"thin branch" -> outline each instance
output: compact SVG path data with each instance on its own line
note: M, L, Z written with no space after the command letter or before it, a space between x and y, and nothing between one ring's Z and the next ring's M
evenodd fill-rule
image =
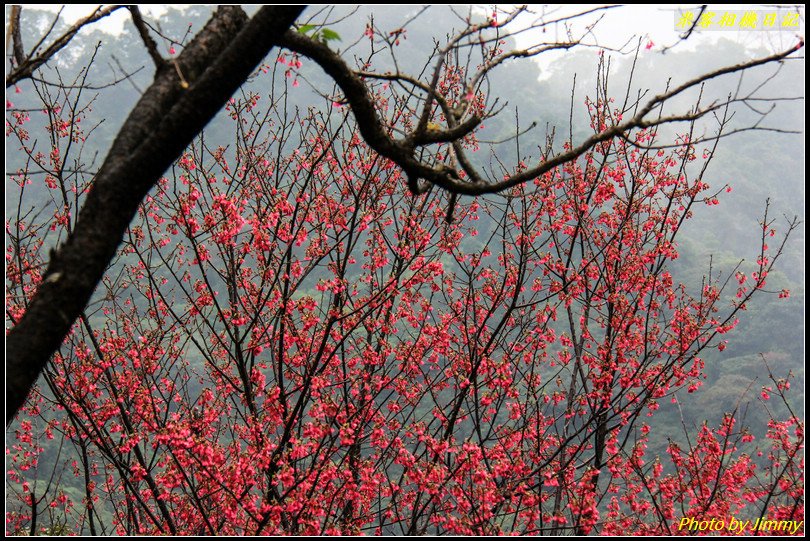
M138 6L128 6L133 22L137 30L147 49L150 56L153 60L157 69L161 69L165 65L166 61L160 54L158 51L156 42L152 38L140 12Z
M105 8L98 8L90 15L78 21L73 25L63 34L52 43L39 55L33 57L39 45L25 58L20 62L18 58L18 65L10 71L6 78L6 88L13 86L22 80L30 78L36 70L51 59L56 53L69 44L75 35L84 27L99 20L124 7L121 5L116 5Z
M19 67L25 60L24 49L21 36L20 26L21 6L17 5L13 5L11 11L11 20L9 30L9 34L12 39L14 59Z
M262 7L250 21L240 7L220 7L208 23L176 59L191 86L184 90L174 70L162 70L130 114L120 131L96 176L71 236L53 252L42 281L23 316L7 335L6 350L6 423L11 422L52 354L57 350L102 278L143 198L187 145L224 105L233 93L275 45L276 37L291 26L304 7Z
M454 134L463 132L453 130L451 114L447 119L451 129L427 136L423 120L430 103L434 99L442 106L442 99L435 91L436 72L432 75L433 84L420 83L416 86L428 92L428 101L414 133L398 140L392 139L377 112L372 98L361 77L351 69L339 55L323 44L296 32L287 31L280 42L282 46L312 59L340 86L355 115L359 130L370 146L380 154L401 166L409 179L409 187L416 194L424 193L432 183L453 193L468 195L478 195L503 191L536 178L562 164L576 159L599 143L621 136L634 129L643 129L673 122L693 121L719 109L732 100L687 113L647 119L648 114L669 100L698 85L724 75L744 71L754 67L783 60L803 47L803 42L783 52L716 70L697 77L652 98L630 119L591 136L577 146L521 173L515 174L497 182L468 182L461 179L458 172L444 164L429 165L417 158L416 149L424 144L451 141ZM459 162L463 163L464 158L459 145L456 149ZM419 184L417 179L425 179L428 184Z

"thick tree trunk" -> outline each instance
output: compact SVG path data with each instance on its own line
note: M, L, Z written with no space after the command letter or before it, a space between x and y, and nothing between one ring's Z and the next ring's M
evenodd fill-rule
M53 253L42 283L31 301L25 314L7 336L6 355L6 423L10 422L20 408L45 365L61 344L102 278L142 200L164 172L219 110L262 60L303 10L303 6L265 6L250 20L240 7L221 7L174 62L158 66L154 81L130 114L94 180L71 237Z

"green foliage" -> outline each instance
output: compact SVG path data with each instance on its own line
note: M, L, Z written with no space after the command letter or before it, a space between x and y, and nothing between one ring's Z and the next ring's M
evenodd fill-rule
M302 25L297 27L297 31L302 34L309 36L311 38L326 44L330 41L340 41L341 39L340 35L335 31L331 29L323 27L319 27L316 25L306 24L308 25Z

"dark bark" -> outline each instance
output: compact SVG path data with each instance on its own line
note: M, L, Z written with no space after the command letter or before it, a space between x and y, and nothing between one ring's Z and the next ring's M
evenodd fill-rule
M656 113L666 102L690 89L698 87L705 82L721 76L745 71L758 66L781 61L803 48L803 42L782 52L708 72L654 97L641 106L630 119L594 134L572 148L548 158L536 166L517 172L497 181L484 181L485 175L475 170L458 145L454 145L458 160L470 181L463 179L453 167L423 163L418 156L418 148L431 143L456 141L474 130L481 121L476 117L446 130L420 131L420 127L404 138L396 139L389 136L375 108L374 102L361 74L356 72L334 51L325 44L296 32L289 31L280 38L279 45L301 54L313 60L330 76L341 89L356 119L358 128L366 143L382 156L391 160L401 167L408 177L410 190L416 194L424 193L432 184L454 194L475 196L501 192L530 181L565 163L575 160L600 143L624 136L632 130L647 128L670 123L691 121L716 113L734 102L747 100L736 96L685 113L666 116ZM415 81L412 77L396 75L380 76L391 80ZM435 78L431 85L414 85L435 95L436 82ZM701 141L713 140L710 136ZM420 184L419 178L428 182Z
M8 31L12 40L12 44L14 59L18 66L25 62L25 57L20 28L20 24L21 6L15 4L11 9L11 16L10 25Z
M431 143L452 141L474 130L480 121L477 117L444 130L428 131L423 127L399 140L391 137L377 111L362 74L355 73L338 54L325 44L289 29L304 7L263 6L250 21L239 7L222 7L175 61L165 62L153 51L158 70L154 81L127 119L98 174L70 239L53 254L42 283L25 314L7 336L7 424L13 417L48 360L59 347L109 265L140 202L162 174L224 104L275 44L312 58L342 89L355 117L360 133L372 149L404 169L412 192L423 194L432 184L457 195L478 195L503 191L533 179L585 153L599 143L627 135L630 130L701 118L744 98L733 98L679 115L666 116L654 113L668 100L711 79L784 59L803 47L803 43L780 53L706 73L649 100L628 120L593 135L572 148L498 181L485 181L485 176L476 172L458 144L452 145L467 179L463 179L454 166L421 162L416 149ZM419 86L433 96L436 87ZM452 219L453 203L447 217Z
M176 59L177 66L166 65L159 69L152 84L134 108L121 129L95 179L71 237L53 253L42 283L31 301L25 314L7 336L6 357L6 423L10 422L24 402L28 393L50 358L57 351L76 319L85 307L120 245L124 234L142 200L164 172L242 84L303 10L303 6L268 6L261 8L250 21L240 7L220 7L208 23Z

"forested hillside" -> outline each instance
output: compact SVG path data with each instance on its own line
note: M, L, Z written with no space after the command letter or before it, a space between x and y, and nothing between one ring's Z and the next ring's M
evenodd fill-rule
M251 533L224 525L243 520L288 533L608 533L634 513L657 534L654 506L632 496L611 499L612 488L643 493L641 479L683 475L672 448L701 450L703 427L725 427L734 414L739 455L718 468L764 470L792 462L767 455L774 419L804 418L804 225L789 226L804 219L804 100L804 81L804 60L765 66L707 83L702 102L755 92L772 97L758 111L739 103L721 139L686 148L683 129L696 138L716 130L716 117L663 126L625 146L602 147L529 186L474 198L450 196L435 188L416 198L402 190L404 176L365 146L333 80L307 58L277 49L150 194L80 324L39 386L38 397L7 429L7 533L182 533L184 519L206 533ZM86 29L34 79L7 90L6 185L6 265L27 274L19 260L41 258L66 238L77 208L129 111L154 76L132 24L115 37L96 27ZM504 61L481 91L498 97L499 114L484 121L469 146L475 165L498 179L514 163L535 163L549 150L591 135L609 103L662 93L669 83L767 54L726 40L704 53L639 47L625 54L578 48L549 63L525 59ZM369 7L342 14L337 8L299 31L320 36L323 42L380 72L425 73L437 43L467 23L445 8ZM689 200L659 187L680 178L702 179L704 195L690 202L672 247L638 250L607 214L639 197L650 206L634 211L640 242L656 227L655 209ZM565 212L579 212L571 186L602 170L615 174L592 182L620 195L628 171L649 158L671 166L647 166L646 191L591 203L593 246L572 241L566 256L561 243L576 228L547 207L552 193ZM153 27L162 54L171 57L210 17L210 8L169 9ZM709 339L656 390L665 361L641 360L675 358L678 314L693 311ZM641 342L622 351L612 323L613 299L624 295L641 305ZM595 287L587 302L568 290L579 280L608 280L611 269L588 270L588 258L617 268L637 256L642 262L623 286ZM408 94L379 82L375 98L390 117L408 119ZM7 331L25 308L16 293L30 295L37 281L7 276ZM603 395L604 366L570 363L601 354L639 367L611 374ZM22 24L24 41L32 42L53 15L26 8ZM721 315L752 290L759 290L728 323L701 312L716 305ZM71 155L60 190L44 164L59 161L57 147ZM82 136L65 138L53 121L70 108ZM369 37L373 27L397 42L395 61ZM693 89L666 106L688 108L703 90ZM740 504L711 512L758 518ZM756 288L757 275L775 255L778 262ZM463 74L448 83L448 94L464 90ZM682 501L667 518L672 523L689 506ZM219 516L229 500L249 504ZM212 486L204 472L223 470ZM517 46L510 36L497 46L507 50ZM128 499L115 501L116 487L124 487ZM616 255L604 238L620 238ZM644 138L663 147L644 151ZM322 505L311 517L300 508ZM586 277L567 278L574 266ZM124 387L136 375L142 387Z

